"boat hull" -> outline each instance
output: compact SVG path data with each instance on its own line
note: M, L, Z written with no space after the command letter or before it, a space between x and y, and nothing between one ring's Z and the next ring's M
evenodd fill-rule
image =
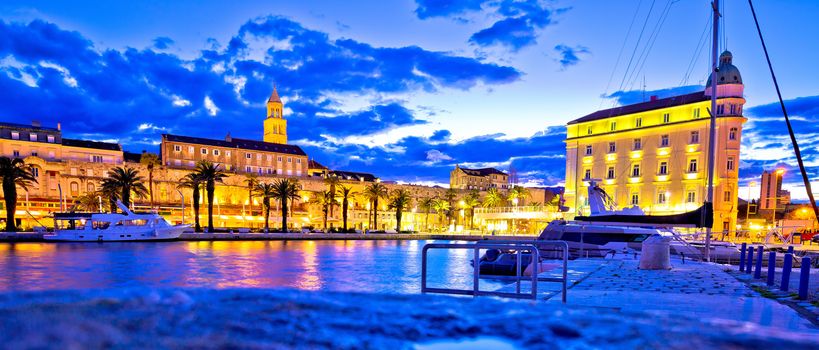
M43 236L44 240L48 241L65 242L117 242L140 241L169 241L176 240L191 225L179 225L175 226L158 228L146 228L123 230L107 230L103 231L87 230L67 230L59 231Z

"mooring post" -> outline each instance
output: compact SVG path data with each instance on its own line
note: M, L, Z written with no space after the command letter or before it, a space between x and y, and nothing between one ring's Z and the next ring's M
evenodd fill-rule
M756 279L760 279L761 277L762 261L763 251L763 247L758 245L757 250L758 248L756 260L756 265L754 273L754 278Z
M781 279L780 290L786 292L788 291L789 287L790 276L792 269L792 257L793 257L791 253L787 253L784 257L783 264L783 271Z
M793 254L794 252L794 248L793 246L789 246L787 252L789 254Z
M755 248L753 246L749 246L751 247L748 247L748 253L747 257L746 262L747 263L745 272L750 274L751 272L752 274L752 265Z
M739 269L740 273L745 271L745 263L746 255L747 243L742 243L741 247L741 251L739 263Z
M808 296L808 289L810 269L811 260L810 257L803 257L801 262L800 281L799 285L798 298L801 300L806 300Z
M769 286L773 286L774 284L775 271L776 259L776 253L772 251L768 253L768 258L767 281L767 285Z

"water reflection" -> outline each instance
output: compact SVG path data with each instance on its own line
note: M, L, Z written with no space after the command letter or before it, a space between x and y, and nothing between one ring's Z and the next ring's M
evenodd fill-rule
M311 290L326 290L401 293L418 293L420 288L421 248L432 241L220 241L210 242L199 242L81 243L0 243L0 291L131 287L135 286L229 288L241 287L260 288L283 287ZM471 250L430 251L429 262L429 285L468 288L472 282L472 272L469 262ZM487 289L492 282L481 281L482 289Z

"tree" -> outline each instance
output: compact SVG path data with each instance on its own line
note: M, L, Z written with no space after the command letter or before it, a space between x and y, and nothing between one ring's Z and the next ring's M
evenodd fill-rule
M17 188L18 186L25 190L30 186L38 182L31 165L26 164L23 160L18 158L0 157L0 177L2 177L2 187L4 196L6 215L6 232L16 232L16 225L15 216L17 201Z
M348 187L343 185L340 185L337 191L338 195L342 198L342 209L343 229L345 233L348 229L347 225L348 215L348 211L350 199L356 195L357 193L353 191L352 187Z
M403 211L408 208L411 202L411 196L408 190L399 188L392 191L390 199L389 208L395 209L396 217L396 232L400 232Z
M126 166L124 167L114 167L102 184L103 188L108 187L119 190L119 198L126 207L129 207L131 203L131 196L132 192L137 198L145 198L148 191L143 182L143 178L136 169Z
M203 160L198 162L194 171L203 183L204 183L208 202L207 204L208 218L208 232L214 232L213 221L213 205L215 190L215 183L223 183L223 179L227 176L220 168L218 165L206 160Z
M489 207L489 208L501 206L505 201L503 194L495 188L490 188L484 198L482 203L483 207Z
M144 165L148 172L148 186L150 198L150 208L153 209L154 207L153 178L153 174L155 167L161 165L161 162L158 155L150 153L143 151L142 155L141 153L140 163Z
M447 212L447 216L448 220L452 220L452 217L454 213L455 205L455 199L457 198L458 192L455 188L450 188L445 191L444 196L449 205L449 208Z
M424 229L428 231L428 224L429 212L432 208L432 205L434 201L433 198L425 197L424 198L420 198L417 203L418 203L419 209L424 213L425 217L425 222Z
M299 186L298 181L294 179L285 178L276 180L273 184L273 197L280 201L280 205L282 217L282 232L287 232L288 200L294 200L299 198Z
M74 198L74 204L70 211L96 212L99 208L98 193L94 192L89 192Z
M478 190L472 190L464 197L463 202L464 207L469 210L469 215L470 221L469 228L470 230L474 228L474 215L475 207L481 204L480 199L480 195Z
M248 201L249 211L252 217L253 207L253 198L254 192L258 192L257 189L257 185L260 183L258 179L258 175L254 173L246 173L244 181L248 189Z
M121 191L116 185L116 184L110 181L103 180L101 184L99 192L102 197L105 198L109 205L109 211L114 214L117 210L116 201L121 199Z
M323 228L326 232L329 210L331 204L334 199L329 190L327 191L314 192L309 202L316 205L321 209L323 216Z
M253 192L262 198L262 203L264 215L265 225L264 223L265 232L269 232L269 224L270 202L271 198L275 197L276 193L273 184L259 182L255 186Z
M195 229L196 232L202 232L199 218L200 192L202 181L196 173L190 173L182 178L177 187L180 188L188 188L192 190L192 205L194 213Z
M369 185L365 188L364 193L366 198L370 201L373 212L373 228L377 230L378 229L377 222L378 208L378 204L379 199L383 198L387 198L388 192L386 186L380 183L376 182Z
M340 179L336 175L330 174L323 180L328 187L328 191L330 192L330 200L329 215L334 217L334 210L336 194L336 189L340 184Z
M525 199L529 197L530 193L528 189L522 186L514 185L509 191L508 195L508 199L513 202L515 206L524 204Z
M444 220L443 215L449 211L451 207L449 203L446 199L436 198L434 200L433 198L432 208L441 218L442 223ZM446 225L443 226L446 227Z

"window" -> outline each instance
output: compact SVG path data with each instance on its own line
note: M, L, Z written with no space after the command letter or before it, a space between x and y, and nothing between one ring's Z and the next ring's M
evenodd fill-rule
M635 126L636 128L640 128L642 125L642 119L643 118L639 117L637 118L636 118L635 122Z
M592 147L591 145L587 145L585 151L585 155L589 156L592 155Z
M640 138L635 138L633 141L633 150L641 150L642 147L641 140Z
M663 123L666 124L670 122L670 115L669 113L665 113L664 115L663 113Z
M193 167L195 166L195 162L193 161L188 161L187 163L189 167Z
M174 160L174 165L177 166L181 166L181 160L177 159Z
M729 131L729 140L736 140L737 136L737 131L739 130L735 127L731 127Z
M250 166L246 166L245 170L247 173L251 173L252 171L252 167Z
M585 169L584 179L589 180L587 179L591 179L591 169Z
M55 142L55 138L54 135L47 135L47 142L49 143L53 143Z
M693 111L693 118L695 118L695 119L700 117L700 108L694 108Z
M588 126L587 129L587 134L590 135L593 133L593 130L591 126Z
M287 175L290 176L292 175L292 170L288 169L287 171Z
M292 158L290 157L288 157L287 160L288 163L292 163Z
M280 156L277 157L277 162L282 162L282 157Z
M20 155L19 150L14 150L12 151L13 157L20 157Z
M607 179L614 179L615 177L615 168L613 167L608 167L607 172Z
M610 124L610 131L616 131L616 121L612 121Z
M732 200L732 192L731 190L727 190L724 192L724 196L723 200L726 202L731 202Z
M631 194L631 204L635 206L638 206L639 204L639 194L635 192Z
M99 155L92 155L92 162L97 163L102 163L103 161L103 156Z
M640 165L638 164L633 164L632 169L632 177L639 177L640 175Z
M727 170L731 171L734 170L734 157L728 157L727 160L727 167L726 165Z
M667 200L667 193L663 190L662 189L658 191L657 196L657 204L666 204Z
M34 176L35 177L39 177L39 168L35 167L30 167L31 171Z
M693 190L689 190L687 193L686 198L686 202L689 203L695 203L696 201L696 192Z
M181 152L181 146L179 145L174 145L174 151L178 153L179 152Z
M87 189L86 189L88 193L91 193L95 191L95 187L93 183L88 183L87 185Z
M264 155L260 154L257 154L256 156L256 160L260 162L261 160L262 162L262 156Z
M668 147L669 145L669 135L661 135L661 138L660 147Z
M232 151L229 150L225 151L225 156L228 158L232 157L231 156L231 152Z
M266 157L266 161L269 163L272 162L272 155L267 155Z
M723 115L725 109L723 104L719 104L718 106L717 104L717 115Z
M31 156L38 156L38 151L35 149L34 148L31 152Z
M667 175L668 173L668 164L666 161L662 161L659 165L659 169L658 174L661 175Z
M220 151L218 149L214 149L213 151L213 155L215 156L219 156L220 155Z
M251 153L245 153L246 159L252 159L252 157Z
M208 154L208 150L205 148L201 148L200 151L202 155L206 155Z
M93 175L93 170L89 169L87 170L86 171L86 175L90 177L94 176Z
M19 140L19 132L15 131L12 131L11 134L11 138L14 140Z
M77 175L77 168L70 168L70 175L75 176Z
M690 159L688 168L688 172L691 173L696 173L697 171L697 159Z
M195 151L193 146L188 146L188 153L193 154L194 152Z
M78 183L74 182L71 182L70 185L70 192L72 196L76 196L78 195L79 187Z
M298 159L296 160L297 164L301 164L301 159Z
M50 151L48 152L48 156L50 159L54 159L55 157L55 153L54 151Z
M608 152L611 153L615 153L616 151L616 143L614 142L610 142L609 145Z
M35 142L39 139L38 138L37 134L33 133L30 133L29 137L30 141Z
M690 144L698 144L699 142L699 131L692 131L690 134Z
M730 104L730 115L736 115L736 107L738 107L734 104Z
M283 170L279 168L278 170L277 168L277 173L278 175L282 175L283 174Z

